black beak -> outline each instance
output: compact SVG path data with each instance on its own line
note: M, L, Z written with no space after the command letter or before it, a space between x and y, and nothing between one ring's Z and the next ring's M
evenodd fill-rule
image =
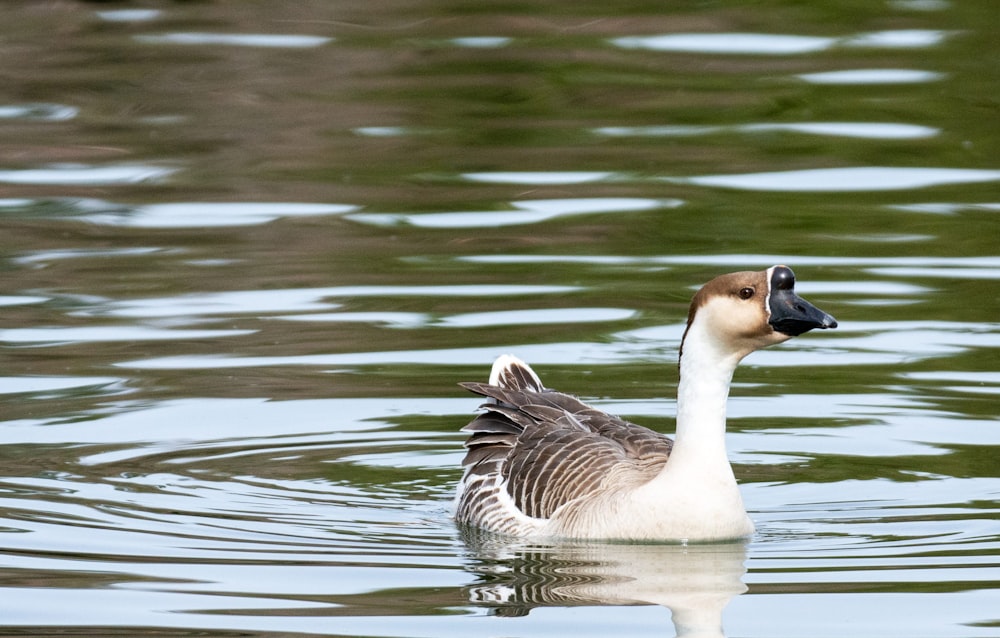
M794 291L794 273L786 266L775 266L772 270L769 295L770 324L776 331L794 337L816 328L825 329L837 327L837 322L834 318L798 296Z

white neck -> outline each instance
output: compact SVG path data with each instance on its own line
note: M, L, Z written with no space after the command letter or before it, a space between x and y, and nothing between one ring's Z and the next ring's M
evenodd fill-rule
M649 527L641 533L650 538L671 538L695 540L717 540L749 536L755 528L746 514L741 495L726 453L726 405L732 374L744 353L734 352L712 337L706 321L696 318L686 333L680 364L681 375L678 391L677 425L673 448L660 474L633 493L637 513L630 525Z
M722 463L729 467L725 449L726 407L731 380L736 367L743 355L729 351L721 346L705 328L704 322L695 320L688 330L684 340L680 362L680 378L678 389L675 447L670 460L675 460L675 454L685 458L690 455L700 465Z
M651 480L623 493L615 492L607 507L624 514L594 523L603 526L602 533L611 538L718 540L747 537L755 528L746 513L740 492L726 453L726 406L731 378L736 366L746 353L712 336L713 321L696 316L686 334L680 363L681 373L678 395L677 425L673 448L659 474Z

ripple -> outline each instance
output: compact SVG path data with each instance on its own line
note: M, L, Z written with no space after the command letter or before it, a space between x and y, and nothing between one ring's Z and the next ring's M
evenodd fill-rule
M564 365L631 364L645 362L674 362L684 326L681 322L664 326L655 326L611 335L607 342L562 342L431 349L332 353L328 354L265 356L183 355L119 362L115 367L152 370L181 370L297 366L349 368L379 365L463 366L473 362L487 362L506 352L512 352L535 364ZM763 367L895 365L955 355L972 350L1000 346L1000 324L949 322L855 322L841 325L836 332L811 335L809 339L796 342L795 347L755 352L746 365Z
M47 168L0 170L0 183L35 185L69 185L106 186L161 181L168 176L176 172L176 169L144 165L89 166L75 165L54 165Z
M457 261L476 263L499 264L544 264L557 263L603 265L628 265L650 263L656 263L657 258L649 258L626 256L604 255L467 255L455 257Z
M955 184L981 183L1000 180L999 170L925 167L863 166L855 167L808 169L741 174L674 177L658 177L656 181L745 190L791 192L848 192L905 190ZM464 178L483 183L531 185L568 185L607 181L635 181L640 178L620 173L606 172L499 172L462 174ZM390 214L371 217L369 223L385 224L400 220L416 219L417 215L394 217ZM443 222L470 223L470 213L454 213L455 219ZM645 200L664 202L659 205L678 205L681 200ZM426 224L434 223L435 217L430 217ZM450 212L430 215L451 215ZM886 135L898 134L897 130ZM911 129L903 135L915 132Z
M411 328L424 327L431 323L431 316L425 313L384 311L386 312L373 311L371 312L348 312L314 313L278 316L273 319L291 321L308 322L355 323L378 324L393 328Z
M567 365L621 364L657 361L672 362L676 360L676 347L683 332L683 324L670 326L674 338L666 342L653 344L640 342L628 334L616 335L611 343L577 342L565 342L538 344L510 344L477 347L337 353L308 355L266 356L182 355L138 360L116 363L115 367L148 370L186 370L297 366L330 367L336 368L381 365L458 366L476 362L481 366L508 351L515 353L534 364ZM808 347L819 348L807 345L801 347L798 358L785 351L778 357L765 359L759 352L754 359L753 364L768 366L791 366L815 363L814 355L808 352ZM838 359L831 358L830 365L843 365L865 363L864 359L851 359L851 353L846 352ZM826 355L822 361L827 364Z
M573 198L569 199L531 200L511 202L510 206L516 209L512 211L482 211L427 213L362 213L347 215L348 219L379 226L390 226L400 224L429 228L466 228L510 226L537 223L565 216L602 213L631 212L677 207L683 204L682 200L668 199L621 198Z
M830 37L756 33L677 33L647 36L632 36L616 38L609 41L614 45L626 49L641 49L662 52L676 52L733 55L761 55L776 56L809 54L830 50L840 46L878 48L924 48L938 45L952 32L937 30L890 30L866 33L843 37Z
M1000 372L966 371L936 371L932 372L919 372L901 373L897 375L908 380L940 382L951 384L941 386L942 389L952 392L980 395L1000 395ZM978 437L972 444L980 444ZM999 441L994 445L1000 445Z
M887 321L883 322L855 322L846 327L837 328L840 334L824 336L825 345L830 356L824 356L824 365L848 364L853 359L858 364L877 361L884 363L899 364L954 355L982 348L1000 347L1000 324L933 321ZM776 352L762 351L763 359L775 356Z
M489 264L527 264L568 263L598 265L641 265L697 265L742 268L755 267L765 268L775 264L786 263L792 266L901 267L982 268L1000 268L1000 257L912 257L832 256L765 254L666 255L642 257L619 255L531 255L510 254L482 255L478 254L453 257L458 261ZM872 282L845 282L845 284L864 286ZM802 286L820 283L803 281Z
M653 126L631 127L603 127L591 130L596 134L609 137L687 137L735 132L739 133L784 132L839 137L870 139L923 139L940 134L940 129L916 125L882 122L800 122L798 123L756 123L727 126Z
M217 355L182 355L122 362L114 365L120 368L154 370L185 370L241 368L285 366L351 367L382 365L457 366L477 362L481 365L494 360L509 349L535 364L570 365L601 363L624 363L637 361L650 353L646 350L623 344L567 343L489 346L465 348L360 352L328 354L248 357Z
M560 309L538 309L469 313L447 316L434 323L435 326L468 328L473 327L528 325L553 324L561 324L620 321L634 318L638 313L634 310L615 308L564 308Z
M0 307L7 306L29 305L34 304L43 303L49 300L48 297L29 295L0 295Z
M921 203L917 204L895 205L888 206L888 208L901 211L948 215L968 211L976 212L980 211L987 212L1000 212L1000 203Z
M199 228L258 225L289 217L338 215L357 210L357 206L341 204L247 202L178 202L172 203L154 204L105 212L91 212L82 217L90 222L108 225L141 228Z
M931 241L937 238L933 235L927 235L912 233L869 233L867 234L847 234L825 235L823 236L833 237L841 241L848 241L883 244L888 243L906 243Z
M954 32L935 30L905 29L903 30L892 30L863 33L844 39L841 43L847 46L858 47L887 48L921 48L935 46L941 43Z
M191 339L210 339L254 334L255 330L191 330L159 329L135 326L102 326L98 327L61 327L0 329L0 342L15 343L86 343L176 340Z
M870 268L869 272L880 275L899 277L928 278L944 278L960 280L1000 280L1000 270L993 268L951 268L929 267L914 267L890 267Z
M39 267L44 267L51 262L73 259L88 259L98 257L108 257L112 258L127 257L142 257L171 252L164 249L153 247L135 247L132 248L69 249L55 250L42 250L14 258L14 263Z
M836 85L906 84L923 83L944 80L947 74L913 69L852 69L847 70L801 74L794 76L800 79L813 84Z
M173 202L142 205L123 204L91 198L0 199L0 206L8 210L10 215L19 214L24 216L79 220L107 226L138 228L203 228L260 225L284 218L339 215L358 210L359 206L336 203L274 202Z
M528 172L480 172L464 173L460 176L467 181L500 184L553 185L566 185L592 183L607 181L615 177L617 173L609 172L565 171L532 171Z
M121 9L115 10L96 11L96 15L101 19L110 22L143 22L155 20L161 16L162 12L156 9Z
M504 47L513 42L513 38L500 36L470 36L453 38L449 42L455 46L466 48L499 48Z
M660 51L699 53L754 55L789 55L818 52L831 48L836 42L837 38L791 35L782 35L755 33L677 33L665 35L620 37L612 39L611 43L621 48Z
M661 126L643 126L629 127L619 126L594 128L591 132L595 134L610 137L629 137L633 136L656 137L689 137L714 134L740 128L738 127L695 125L665 125Z
M75 118L79 111L76 107L52 103L29 103L21 104L0 105L0 119L22 119L32 121L65 121Z
M950 356L982 348L1000 347L1000 324L976 322L914 321L892 321L876 322L854 321L841 323L836 331L812 334L806 339L796 341L793 347L761 350L748 357L745 365L767 367L897 365ZM673 360L683 332L683 323L643 328L613 335L603 354L608 359L613 352L624 363L631 355L632 361ZM810 290L803 281L803 292L829 294L834 291ZM850 288L850 281L839 284L847 292ZM589 359L592 353L588 349L581 356ZM558 344L567 348L572 345Z
M585 323L621 321L637 316L637 311L617 308L569 308L555 309L534 309L458 314L435 318L427 313L387 312L366 312L318 313L282 316L275 319L305 322L352 322L380 324L395 328L437 327L448 328L473 328L477 327Z
M28 419L4 422L4 442L41 444L60 443L115 444L129 447L111 452L97 452L97 456L87 456L88 464L157 453L186 446L227 448L233 441L242 441L245 448L268 444L291 454L294 445L310 445L357 440L358 433L371 440L405 437L410 433L379 433L400 415L439 415L468 413L475 404L475 398L376 398L312 399L290 401L273 401L263 398L238 399L196 398L175 399L154 403L126 403L116 406L116 412L96 419L70 422ZM2 384L12 392L32 392L85 387L119 382L118 378L84 377L5 377ZM135 447L136 443L160 445Z
M24 377L0 377L0 394L41 393L50 393L65 390L106 386L121 383L121 379L114 377L60 377L26 376ZM8 443L5 437L4 443Z
M940 133L940 129L923 126L897 123L875 122L803 122L801 123L775 123L749 124L738 127L740 131L751 132L762 132L783 131L828 136L873 139L921 139L935 136Z
M953 4L948 0L891 0L888 4L892 7L899 10L928 12L937 11L943 11L950 8Z
M443 132L440 129L420 127L398 126L367 126L351 129L352 132L360 136L377 138L386 138L433 134Z
M580 290L571 286L521 285L452 285L388 286L356 286L271 290L231 291L212 293L196 293L167 297L105 302L99 309L76 313L83 315L103 315L121 317L166 317L258 313L265 315L279 312L325 310L336 308L339 304L322 301L327 298L352 297L482 297L557 294Z
M140 35L133 36L136 41L147 44L228 46L269 48L309 48L318 47L332 42L333 38L328 37L293 34L216 33L210 32L176 32L162 34Z
M847 168L815 169L727 175L714 175L679 178L665 178L666 181L704 186L756 191L801 192L846 192L904 190L955 184L981 183L1000 180L1000 171L992 170L941 168L869 167L848 167Z

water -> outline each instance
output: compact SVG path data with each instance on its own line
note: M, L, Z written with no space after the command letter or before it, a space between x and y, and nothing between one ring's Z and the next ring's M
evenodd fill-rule
M1000 630L1000 442L998 352L1000 345L1000 137L994 8L990 1L896 0L876 3L712 3L492 6L452 3L8 3L4 9L5 92L0 99L0 362L0 623L4 635L323 635L399 637L605 635L858 636L996 636ZM511 351L533 363L547 383L667 433L672 431L677 348L692 290L717 273L778 263L796 268L801 293L837 317L841 327L752 355L735 375L728 446L758 533L746 544L691 546L506 542L459 531L448 518L465 424L478 403L454 384L484 378L495 355Z

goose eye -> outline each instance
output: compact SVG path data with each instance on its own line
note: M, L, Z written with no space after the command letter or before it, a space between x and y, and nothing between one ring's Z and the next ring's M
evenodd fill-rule
M751 298L755 293L754 289L750 287L745 287L739 290L738 295L741 299L746 300Z

